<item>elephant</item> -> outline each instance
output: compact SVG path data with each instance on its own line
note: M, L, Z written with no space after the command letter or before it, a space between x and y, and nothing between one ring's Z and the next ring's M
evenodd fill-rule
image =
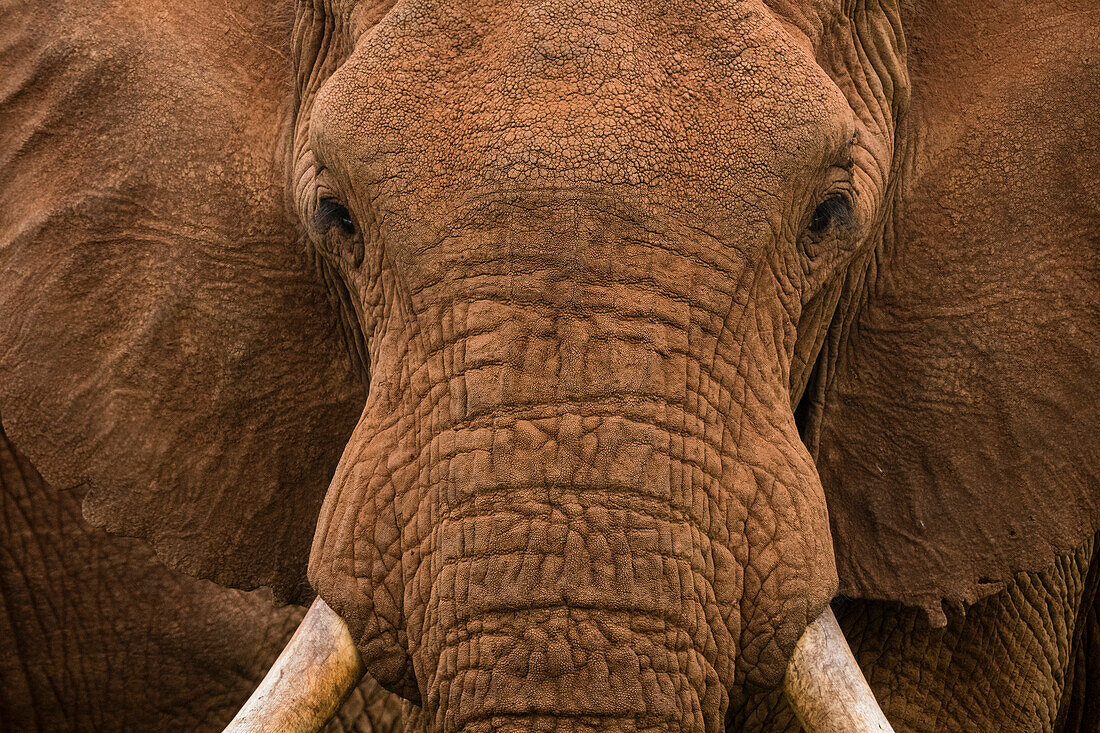
M11 447L97 531L120 536L171 571L311 609L230 730L316 730L360 682L400 724L432 731L1071 731L1100 729L1100 393L1100 12L1091 0L451 0L298 0L294 3L8 0L0 27L4 61L0 132L0 418Z

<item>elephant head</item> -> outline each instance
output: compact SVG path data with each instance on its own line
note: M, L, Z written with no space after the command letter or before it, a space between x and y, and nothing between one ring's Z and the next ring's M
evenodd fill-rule
M0 188L0 409L7 432L53 484L86 483L85 517L114 532L145 537L169 565L240 588L268 585L288 601L319 594L314 621L287 652L289 668L309 671L302 649L347 660L321 675L341 689L365 669L382 684L422 705L439 730L713 730L755 690L817 686L814 634L835 632L827 606L836 593L922 605L940 623L944 604L972 603L1021 570L1041 567L1100 528L1097 488L1097 206L1097 74L1092 26L1053 38L1043 4L1006 3L960 20L955 2L507 0L301 0L284 11L241 1L224 5L44 3L0 23L11 65L0 121L6 176ZM294 679L292 694L309 710L315 681ZM1033 26L1046 45L1004 30Z

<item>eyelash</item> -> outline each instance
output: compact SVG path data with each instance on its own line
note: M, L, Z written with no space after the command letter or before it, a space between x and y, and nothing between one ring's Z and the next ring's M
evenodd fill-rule
M316 229L323 232L338 227L345 236L354 236L357 230L349 210L338 202L332 199L322 199L319 203L317 211L313 218L313 224Z
M818 235L823 233L833 226L850 226L853 222L853 216L850 199L845 194L835 194L828 197L817 206L812 214L807 230L812 234Z

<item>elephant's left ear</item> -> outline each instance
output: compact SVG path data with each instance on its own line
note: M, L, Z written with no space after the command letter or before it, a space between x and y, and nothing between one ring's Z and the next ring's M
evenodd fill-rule
M913 97L908 122L908 154L899 174L902 191L893 222L869 269L856 306L837 320L823 355L808 431L828 498L842 594L922 605L934 621L945 622L944 604L968 604L997 590L1017 572L1041 569L1100 530L1100 17L1087 1L1076 11L1048 2L958 3L907 3L904 17Z
M285 134L293 105L290 6L249 0L189 1L14 0L0 8L0 412L4 431L52 484L86 490L85 516L113 532L145 537L173 567L244 588L271 584L280 596L300 599L309 593L305 570L313 528L329 478L365 397L361 379L353 374L334 313L285 202Z

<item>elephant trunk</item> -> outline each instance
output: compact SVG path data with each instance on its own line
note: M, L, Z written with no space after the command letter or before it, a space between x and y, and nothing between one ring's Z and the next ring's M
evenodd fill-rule
M344 623L318 597L298 630L254 694L226 729L234 733L269 731L273 733L302 733L319 730L335 712L363 675L364 668ZM893 733L859 668L831 610L827 610L805 630L787 668L784 687L788 700L808 733Z
M712 340L694 307L624 278L615 292L598 272L583 287L557 288L568 272L563 248L545 245L530 274L457 281L440 294L417 282L408 313L394 309L375 343L370 394L320 513L308 574L315 589L347 623L369 672L382 686L419 702L440 731L561 729L598 719L602 730L716 731L743 691L775 688L801 632L827 604L836 586L824 499L811 459L798 437L783 376L774 370L774 329L757 325L757 314L736 317L739 333ZM617 253L624 239L606 234L607 242L591 249ZM712 310L730 310L729 296L719 293ZM543 240L537 239L524 250L531 259Z
M734 280L698 263L701 257L741 257L735 249L705 249L687 232L663 237L597 207L553 200L544 206L506 207L504 219L478 208L452 236L425 240L425 267L379 287L408 294L378 312L371 326L371 384L363 415L345 450L320 513L308 571L311 584L346 624L369 673L383 686L419 703L440 732L563 729L715 731L745 692L778 687L799 637L835 595L836 577L823 492L790 410L786 316L753 306L778 297L769 278Z

